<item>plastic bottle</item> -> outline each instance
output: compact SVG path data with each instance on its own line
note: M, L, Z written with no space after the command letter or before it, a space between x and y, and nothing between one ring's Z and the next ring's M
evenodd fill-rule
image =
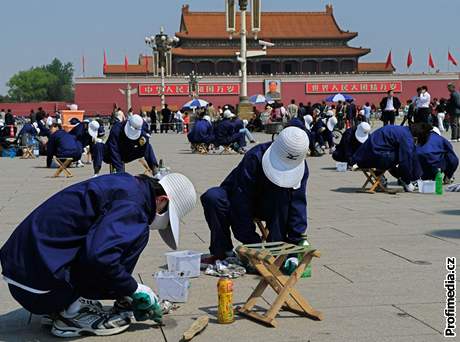
M443 193L443 182L444 174L443 174L441 169L438 169L438 171L435 177L435 191L437 195L442 195Z
M311 277L312 271L312 267L310 263L305 269L301 277L303 278L307 278ZM303 239L299 245L300 246L304 247L310 245L307 239ZM298 257L299 261L299 262L303 259L304 255L305 254L299 253Z
M33 139L33 153L35 157L39 157L39 142L35 139Z

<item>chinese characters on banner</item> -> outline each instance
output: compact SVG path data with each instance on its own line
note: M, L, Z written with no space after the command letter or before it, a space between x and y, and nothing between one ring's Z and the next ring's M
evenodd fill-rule
M240 84L199 84L199 95L239 95L240 91ZM188 96L189 94L189 84L170 84L165 86L165 95ZM160 95L161 85L153 84L139 84L138 94L141 96L156 96Z
M340 93L385 93L391 90L397 93L402 92L402 82L351 82L331 83L306 83L306 94L317 94Z

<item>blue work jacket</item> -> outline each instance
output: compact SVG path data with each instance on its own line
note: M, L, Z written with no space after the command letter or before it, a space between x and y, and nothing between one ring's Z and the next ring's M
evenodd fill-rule
M70 130L70 134L75 136L77 140L81 143L82 147L85 147L91 144L93 139L92 138L89 134L88 132L87 123L86 126L84 122L80 122Z
M198 144L202 143L209 144L213 143L215 139L213 132L213 128L211 123L206 120L202 119L197 119L195 123L190 131L187 136L190 143L194 144Z
M144 157L148 165L153 170L158 165L157 160L151 145L150 146L149 138L146 132L142 131L140 138L136 140L129 139L124 132L124 127L128 122L124 122L122 123L118 122L113 125L106 143L104 147L104 161L107 163L112 164L115 169L119 172L123 169L123 163L127 163Z
M427 142L421 146L417 146L416 150L422 171L422 179L433 179L440 168L450 179L460 163L455 153L451 144L448 140L434 132L431 132Z
M142 251L148 242L149 232L149 225L155 217L155 192L147 180L124 173L102 176L70 186L48 199L32 212L13 232L0 251L0 257L3 275L23 285L42 291L48 291L71 287L80 295L92 299L115 299L130 295L137 289L137 282L131 274Z
M232 141L233 134L235 133L235 128L231 120L229 119L224 119L217 123L217 124L214 131L216 142L215 140L215 145L218 146L222 145L223 146L229 145Z
M50 167L53 157L55 156L59 158L69 158L80 159L82 152L82 146L80 142L72 135L61 129L50 135L50 137L47 143L47 167Z
M255 230L254 217L266 221L270 234L269 241L285 241L297 243L307 228L307 209L306 186L309 173L306 161L304 174L299 189L281 188L273 183L265 176L262 166L262 158L264 153L270 146L271 142L256 146L246 153L242 161L228 176L220 186L226 190L230 202L232 226L239 226L239 229L250 229Z
M416 154L416 149L413 137L410 131L409 127L391 125L387 125L373 132L365 143L361 145L353 156L352 161L362 168L374 168L382 170L388 170L399 165L399 170L402 180L406 183L417 180L421 175L420 166Z
M340 143L336 147L335 151L334 151L332 156L335 161L349 163L347 164L352 165L352 158L354 154L362 144L356 139L355 135L357 127L353 127L355 128L350 128L345 131L342 136Z

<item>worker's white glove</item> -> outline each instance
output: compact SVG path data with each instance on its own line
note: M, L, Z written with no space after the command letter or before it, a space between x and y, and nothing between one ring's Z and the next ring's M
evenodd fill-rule
M133 300L132 306L133 306L134 315L137 321L142 321L147 319L151 319L158 323L162 323L162 311L160 306L159 301L156 295L149 287L139 283L137 289L131 297Z
M357 171L359 168L358 164L354 164L352 167L352 171Z

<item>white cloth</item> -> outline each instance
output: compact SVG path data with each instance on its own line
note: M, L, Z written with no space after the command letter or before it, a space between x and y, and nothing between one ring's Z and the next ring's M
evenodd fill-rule
M431 95L427 92L423 93L421 93L420 96L417 97L416 104L416 108L429 108L431 100Z
M46 291L40 290L35 289L19 283L13 280L8 278L5 276L3 276L4 281L9 284L13 285L22 289L29 292L36 294L45 294L50 292L50 290Z
M388 97L387 100L386 106L384 110L387 111L395 111L393 100L393 97Z

